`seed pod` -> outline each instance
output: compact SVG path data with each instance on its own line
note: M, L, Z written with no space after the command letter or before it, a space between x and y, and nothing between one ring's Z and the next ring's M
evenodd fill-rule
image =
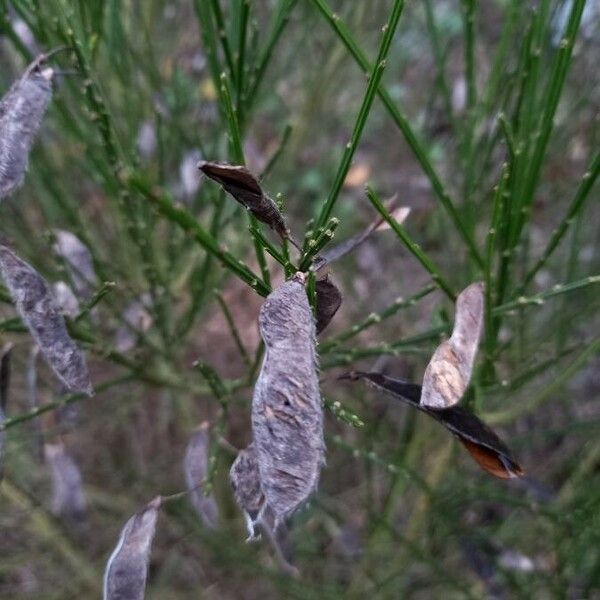
M1 349L0 370L0 426L6 421L6 409L8 401L8 396L10 384L10 372L12 344L7 344ZM2 430L0 433L0 481L2 480L3 474L3 464L4 452L6 441L6 431Z
M484 290L483 283L477 282L469 286L459 294L456 303L456 312L454 329L450 338L440 344L434 353L426 369L423 380L423 389L421 397L421 402L424 406L437 409L448 408L458 403L468 387L471 377L483 325L484 309Z
M513 457L511 452L493 430L471 412L460 406L455 406L445 409L435 409L424 406L421 401L421 386L389 377L379 373L369 373L356 371L345 374L340 378L353 380L364 379L369 383L398 399L424 412L445 426L450 432L456 436L480 467L492 475L504 479L524 476L524 471Z
M319 334L326 328L342 304L342 296L336 285L329 279L329 275L324 279L316 281L315 287L316 291L316 333Z
M53 284L53 296L62 314L70 318L74 318L78 316L80 312L80 306L77 298L69 286L64 281L59 281Z
M150 301L150 294L144 294L138 299L134 300L126 307L122 319L125 323L120 326L115 335L115 346L118 351L123 353L128 351L135 347L140 333L145 333L152 326L153 320L152 316L146 307Z
M240 450L230 469L230 483L237 503L244 513L250 541L257 537L255 528L260 519L260 513L264 506L265 499L260 486L260 478L258 464L258 459L254 443L251 443L246 449Z
M0 102L0 199L9 195L21 185L28 165L29 154L35 137L52 96L52 87L51 83L54 73L51 68L42 68L47 56L42 54L29 66L21 78L15 82Z
M144 600L151 545L154 538L159 509L161 505L161 497L158 496L144 507L141 511L130 518L121 531L119 540L112 554L107 563L104 575L104 587L103 600Z
M289 239L289 232L276 204L262 189L257 179L243 166L237 166L224 163L200 161L198 167L205 175L218 183L241 204L245 207L259 220L268 225L273 229L283 238Z
M184 472L188 491L189 489L191 503L206 527L213 529L217 526L219 517L218 507L213 495L205 495L200 486L207 476L208 472L209 442L208 423L202 423L191 437L186 450L184 461Z
M298 570L292 563L292 548L285 523L281 523L276 527L274 514L270 507L265 504L265 499L260 486L260 478L258 460L254 443L252 443L245 449L241 450L232 465L230 472L230 481L236 501L244 513L249 536L247 541L253 541L260 537L256 529L258 527L265 532L274 549L280 565L285 572L294 576L298 576Z
M51 368L70 391L93 394L85 357L67 333L65 322L45 280L30 265L19 258L5 246L0 246L0 270L18 312Z
M65 260L72 282L79 297L86 299L91 295L92 288L97 279L93 265L92 255L87 247L79 238L69 231L56 229L54 233L56 241L54 247L55 252Z
M63 444L59 442L54 444L46 443L43 448L46 461L49 465L52 484L52 513L74 523L81 523L86 519L87 507L81 474L79 468Z
M260 312L259 325L266 350L261 371L254 390L252 412L252 425L258 460L261 488L274 515L276 527L300 506L316 488L324 458L322 403L319 390L314 322L304 286L304 275L298 272L293 278L280 286L267 297Z

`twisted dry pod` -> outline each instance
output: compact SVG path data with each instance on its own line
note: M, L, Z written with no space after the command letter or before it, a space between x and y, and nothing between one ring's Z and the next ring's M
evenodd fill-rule
M304 286L304 275L298 272L292 279L284 283L269 295L260 311L259 322L260 330L266 349L263 365L254 390L252 410L253 435L257 453L261 488L275 517L275 528L307 499L317 486L320 469L324 461L323 422L322 406L318 381L315 333L315 325Z
M28 165L28 158L32 144L52 96L52 79L55 72L50 68L42 68L49 55L41 55L30 65L20 79L15 82L0 102L0 199L9 195L21 185Z
M45 280L30 265L19 258L5 246L0 246L0 269L3 278L16 305L17 311L41 350L45 358L55 373L71 392L82 392L92 395L93 391L84 356L68 334L62 314Z
M282 238L289 238L289 232L276 204L262 189L258 181L244 166L232 165L224 163L201 161L197 166L205 175L218 183L237 201L245 207L259 220L273 228Z
M423 406L436 409L449 408L458 403L468 387L470 381L483 326L484 314L484 286L482 282L477 282L472 284L460 293L457 299L454 329L450 338L439 345L435 351L427 367L424 375L422 392L420 401Z
M420 410L444 425L462 444L479 466L490 474L502 479L516 478L524 475L523 469L515 459L507 446L488 425L468 410L460 406L454 406L442 409L435 409L424 406L421 400L422 392L421 386L387 376L381 373L354 371L341 376L340 378L354 381L362 379L375 387L384 391L395 398Z

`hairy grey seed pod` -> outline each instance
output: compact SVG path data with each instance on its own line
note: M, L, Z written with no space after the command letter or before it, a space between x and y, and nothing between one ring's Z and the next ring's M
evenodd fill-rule
M79 238L69 231L57 229L54 231L55 239L54 250L66 263L72 283L79 298L88 299L92 294L92 289L97 280L93 264L92 256L88 248Z
M237 503L244 513L250 540L257 538L256 527L260 519L260 514L265 502L265 498L260 486L260 479L256 449L253 442L247 448L240 450L230 469L230 483Z
M213 494L205 495L200 485L208 474L209 442L208 423L202 423L191 437L186 450L184 461L184 471L187 488L190 492L190 500L194 508L206 527L213 529L218 525L219 515L218 507Z
M76 463L62 442L51 444L47 442L44 446L44 453L46 461L50 468L50 473L52 484L52 513L75 524L84 522L86 518L87 504L83 488L83 483L81 473Z
M230 481L236 501L244 513L249 536L247 541L253 541L260 538L257 528L265 532L275 552L276 557L282 570L292 576L298 576L298 570L293 564L293 551L286 524L282 523L276 524L276 518L270 506L265 504L265 498L260 486L260 478L257 453L253 442L246 449L240 450L232 466L230 472Z
M315 324L304 286L304 275L299 273L270 293L261 309L259 319L260 330L266 349L261 371L254 390L252 410L253 435L257 453L261 487L267 502L274 514L276 527L300 506L316 488L324 458L323 423L322 405L318 383Z
M161 505L161 497L158 496L144 507L141 511L130 518L121 531L119 540L112 554L107 563L104 576L104 585L103 600L144 600L151 546L155 534L158 511Z
M15 82L0 102L0 199L9 195L21 185L28 165L28 158L35 137L52 96L52 80L54 73L51 68L42 68L44 58L43 54L31 64L20 79Z
M5 246L0 246L0 271L14 301L18 312L51 368L68 389L73 392L82 392L92 395L93 391L84 355L70 337L67 331L64 319L47 283L30 265L19 258Z

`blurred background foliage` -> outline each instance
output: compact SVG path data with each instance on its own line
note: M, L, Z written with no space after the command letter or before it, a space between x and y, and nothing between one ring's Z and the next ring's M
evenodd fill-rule
M263 291L283 280L283 268L267 256L243 209L197 172L197 159L245 161L271 195L279 198L294 236L301 240L319 218L327 197L339 222L336 242L362 230L376 215L364 192L365 184L413 209L403 228L455 292L479 278L488 282L488 318L476 377L464 401L500 431L527 471L527 480L495 481L476 467L438 424L361 386L335 380L347 368L375 369L419 382L430 354L453 320L453 305L405 243L390 231L378 234L330 269L345 298L342 308L320 340L323 393L329 404L326 423L327 462L316 497L294 518L293 537L301 580L280 575L267 544L246 545L243 520L232 500L226 477L233 455L215 443L211 480L221 512L220 529L207 532L185 499L169 504L160 521L152 555L147 598L600 598L600 340L599 336L600 204L598 197L600 6L596 1L471 0L406 3L389 51L378 96L363 115L359 112L387 19L400 2L321 0L81 0L2 0L0 60L2 93L36 54L64 44L72 48L51 60L62 71L23 188L1 205L0 233L51 282L73 278L54 246L56 230L72 231L90 249L97 278L86 301L99 302L79 319L98 394L87 402L62 394L44 365L38 364L9 303L0 305L2 343L14 343L4 476L0 489L0 593L5 598L69 598L98 596L103 566L127 517L154 496L183 490L182 460L189 435L201 420L213 422L213 436L241 448L250 441L249 409L260 351L256 321ZM88 505L86 518L74 525L52 514L50 475L42 445L61 440L80 468ZM249 287L222 252L243 261L257 277ZM263 238L280 244L265 227Z

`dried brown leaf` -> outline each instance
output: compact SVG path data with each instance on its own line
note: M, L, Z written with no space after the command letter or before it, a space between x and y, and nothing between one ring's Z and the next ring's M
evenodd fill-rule
M47 56L41 55L30 65L22 76L12 86L0 102L0 199L6 197L17 189L22 183L28 164L30 150L52 96L52 87L51 83L54 73L52 69L42 67Z
M456 436L480 467L492 475L503 479L524 476L524 471L513 457L509 449L491 428L464 407L456 406L444 409L435 409L424 406L421 402L421 386L389 377L383 374L354 371L341 377L352 380L363 379L374 386L388 393L394 397L422 411L437 420Z
M208 465L210 442L208 427L208 423L202 423L192 435L187 446L184 461L184 471L187 489L190 493L190 501L205 526L209 528L214 528L218 525L219 515L218 507L212 494L208 495L204 494L201 485L208 475Z
M161 505L161 497L158 496L144 507L141 511L130 518L121 531L119 540L112 554L107 563L104 576L104 587L103 600L144 600L151 545L154 538L159 509Z
M316 281L316 333L319 334L326 328L340 307L343 299L340 291L336 285L330 280L329 275L324 279Z
M471 377L483 325L484 311L484 290L483 283L477 282L472 284L460 293L456 302L455 324L451 337L440 344L434 353L426 369L423 380L423 389L421 399L423 406L439 409L450 407L458 403L468 387Z
M0 271L14 301L18 312L51 368L70 391L86 393L91 396L93 392L84 355L69 336L61 312L54 299L45 280L30 265L19 258L5 246L0 246Z
M48 443L44 444L44 453L46 461L50 468L50 473L52 484L52 513L73 523L81 523L85 520L87 512L87 504L83 488L83 483L80 470L72 457L68 452L63 443L59 442L54 444Z
M276 527L300 506L316 488L324 458L323 423L322 405L318 381L315 325L304 286L304 275L298 272L292 279L282 284L267 297L260 312L259 325L266 350L261 371L254 390L252 412L253 437L257 452L261 487L269 506L274 511Z
M201 161L197 166L205 175L218 183L241 204L245 207L259 220L273 228L282 238L289 238L289 232L276 204L262 189L257 179L243 166L239 166L222 163Z

